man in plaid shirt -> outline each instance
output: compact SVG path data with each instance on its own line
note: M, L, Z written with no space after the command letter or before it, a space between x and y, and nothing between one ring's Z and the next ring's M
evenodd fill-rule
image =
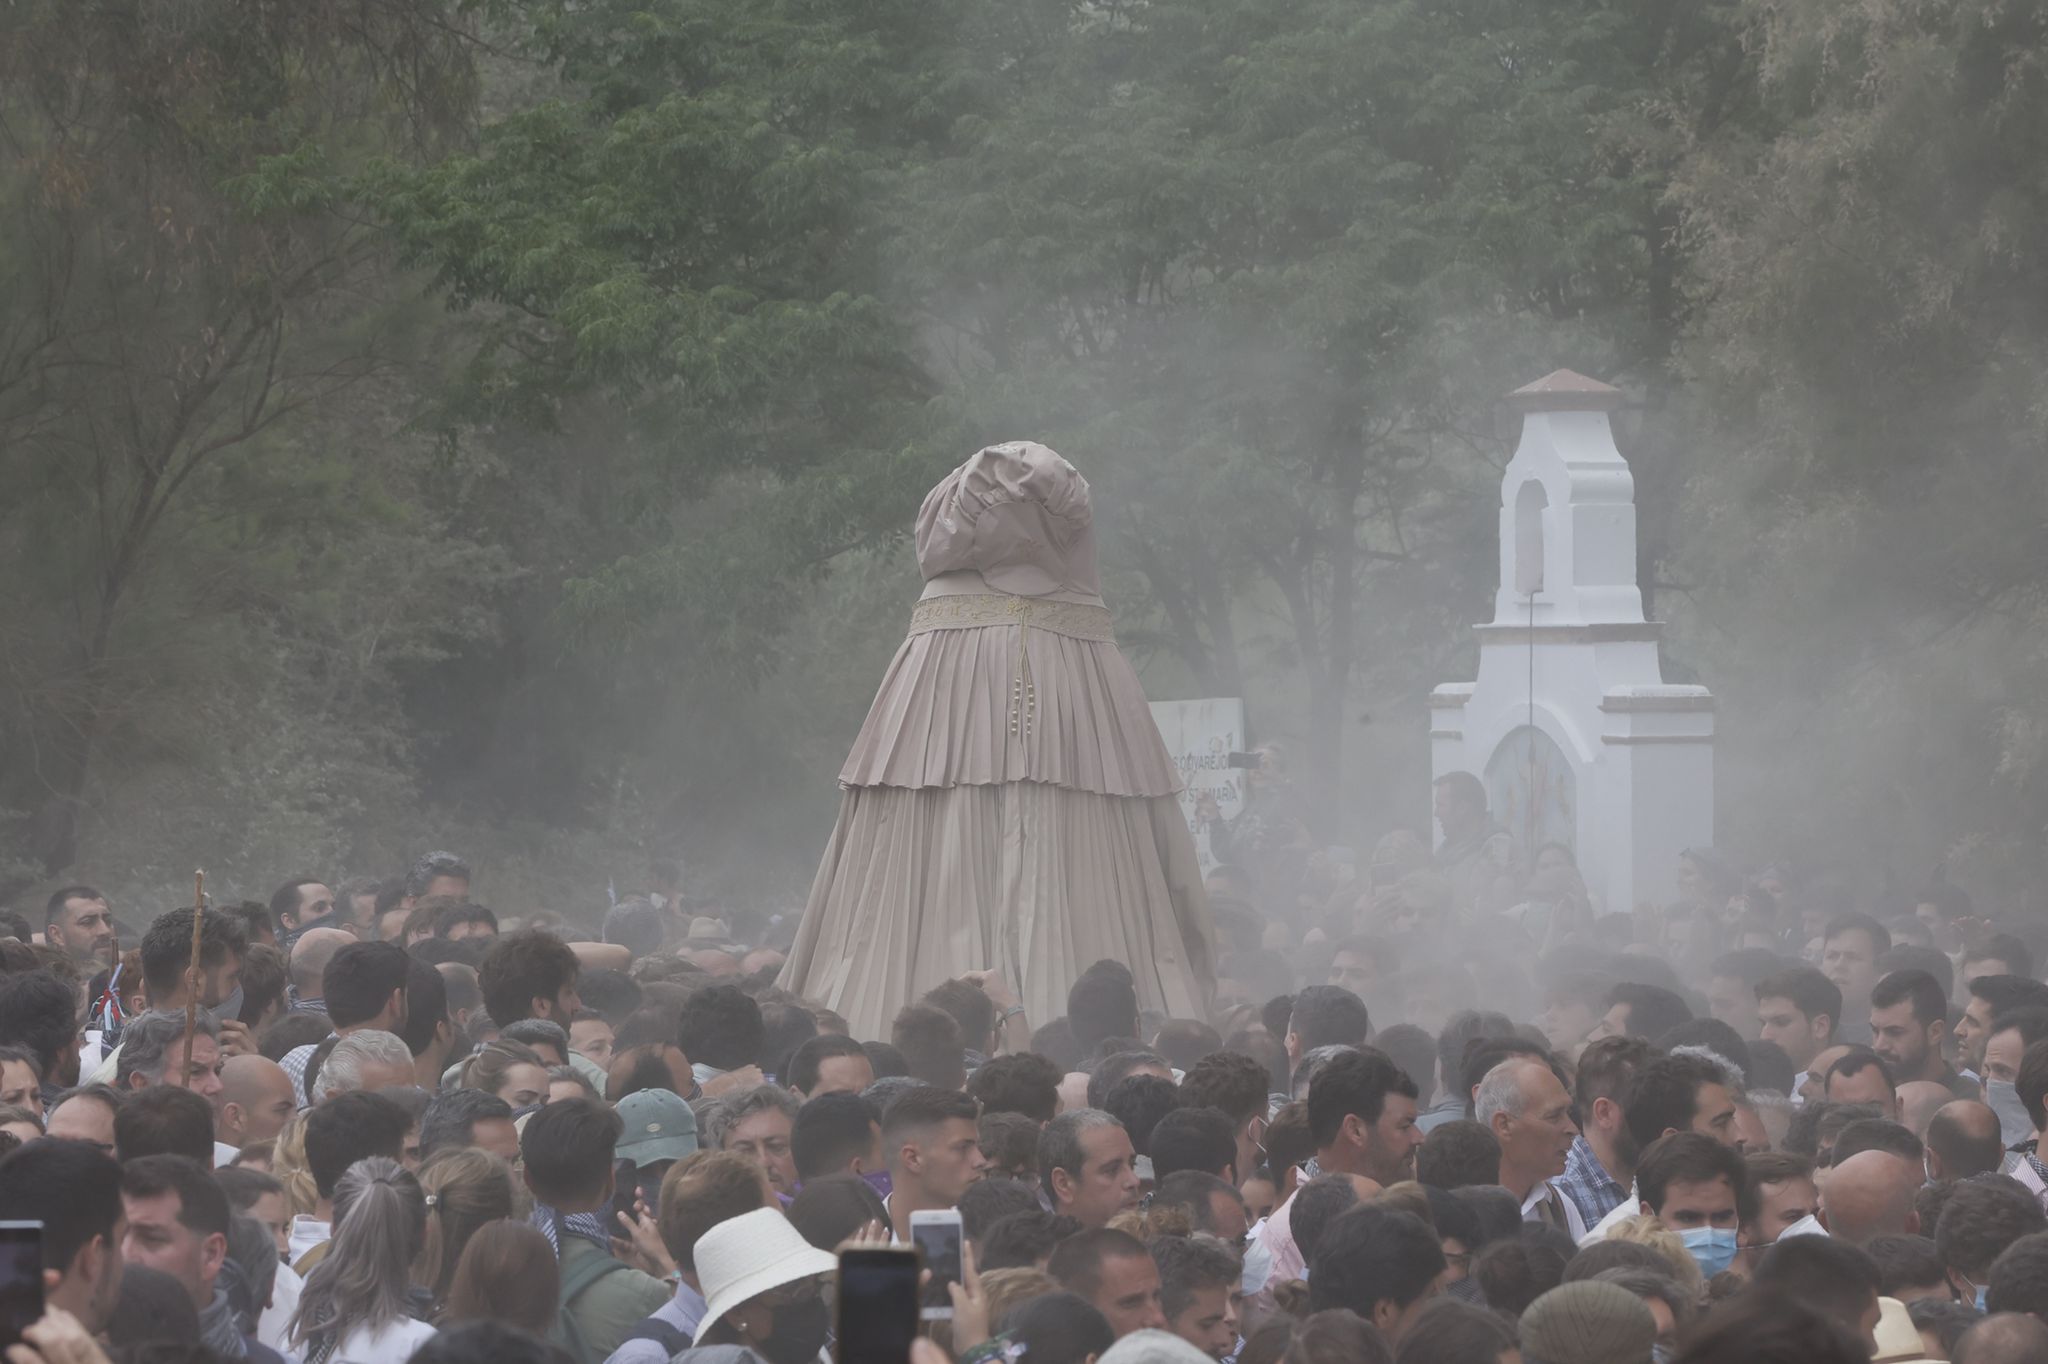
M1581 1055L1575 1083L1575 1103L1581 1119L1582 1133L1572 1145L1564 1172L1552 1183L1575 1207L1590 1228L1627 1198L1638 1153L1628 1132L1622 1097L1638 1069L1658 1054L1645 1039L1616 1034L1590 1044Z

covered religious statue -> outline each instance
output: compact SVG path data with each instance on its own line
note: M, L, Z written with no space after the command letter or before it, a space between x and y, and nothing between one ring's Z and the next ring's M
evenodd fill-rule
M843 1014L857 1038L887 1038L894 1013L943 980L992 967L1014 985L1034 1026L1065 1014L1068 987L1094 961L1114 958L1133 971L1140 1007L1182 1017L1204 1017L1212 974L1210 927L1196 851L1176 798L1181 784L1131 666L1117 648L1099 588L1089 486L1072 465L1046 446L1018 441L982 449L929 493L917 518L916 552L926 587L840 776L842 803L780 984Z

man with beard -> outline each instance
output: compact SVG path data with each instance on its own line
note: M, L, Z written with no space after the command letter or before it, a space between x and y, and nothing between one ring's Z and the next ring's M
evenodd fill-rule
M74 884L52 893L47 905L45 939L49 945L60 948L87 974L110 967L113 963L115 936L108 902L102 893L90 887Z
M1873 1049L1890 1063L1896 1082L1929 1081L1944 1085L1956 1099L1977 1098L1977 1087L1954 1073L1943 1057L1943 1044L1948 1034L1948 1004L1943 988L1931 973L1919 970L1900 970L1883 977L1872 990L1870 1016Z
M1413 1178L1415 1153L1424 1136L1416 1125L1418 1089L1382 1051L1364 1048L1330 1059L1311 1081L1307 1103L1308 1122L1320 1173L1359 1176L1381 1186ZM1259 1238L1273 1256L1272 1276L1277 1279L1303 1278L1304 1258L1291 1233L1291 1200L1266 1221Z
M1575 1098L1584 1130L1574 1142L1564 1171L1554 1186L1573 1204L1587 1226L1593 1226L1627 1198L1640 1150L1629 1133L1622 1097L1637 1070L1658 1056L1653 1046L1642 1039L1618 1035L1588 1045L1578 1063Z
M1525 1221L1542 1222L1568 1232L1577 1241L1588 1229L1576 1206L1553 1186L1551 1180L1563 1174L1579 1130L1572 1117L1572 1097L1547 1064L1531 1057L1513 1057L1490 1070L1481 1082L1475 1101L1475 1118L1492 1130L1501 1147L1500 1183L1519 1200Z
M1764 979L1755 988L1759 1009L1759 1038L1778 1045L1789 1058L1796 1074L1807 1071L1820 1053L1835 1045L1843 1008L1842 991L1831 980L1809 966L1796 966Z
M2020 1008L2048 1007L2048 984L2013 975L1986 975L1969 980L1966 987L1969 995L1962 1017L1955 1029L1958 1060L1965 1071L1982 1077L1986 1046L1994 1020Z

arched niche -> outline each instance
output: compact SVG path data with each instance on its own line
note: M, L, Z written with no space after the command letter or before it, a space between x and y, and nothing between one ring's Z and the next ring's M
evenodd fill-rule
M1553 738L1540 729L1523 724L1505 735L1490 756L1484 775L1492 817L1531 857L1543 844L1555 842L1577 851L1578 785L1575 766Z
M1514 529L1514 589L1520 596L1531 597L1543 591L1545 550L1544 516L1548 503L1547 494L1540 480L1531 478L1522 483L1516 495Z

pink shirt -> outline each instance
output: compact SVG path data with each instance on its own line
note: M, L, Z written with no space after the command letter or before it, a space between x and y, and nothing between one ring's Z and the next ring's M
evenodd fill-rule
M1291 1231L1291 1209L1294 1195L1290 1195L1258 1228L1259 1239L1272 1255L1272 1270L1268 1285L1289 1279L1306 1280L1305 1259L1297 1246Z

